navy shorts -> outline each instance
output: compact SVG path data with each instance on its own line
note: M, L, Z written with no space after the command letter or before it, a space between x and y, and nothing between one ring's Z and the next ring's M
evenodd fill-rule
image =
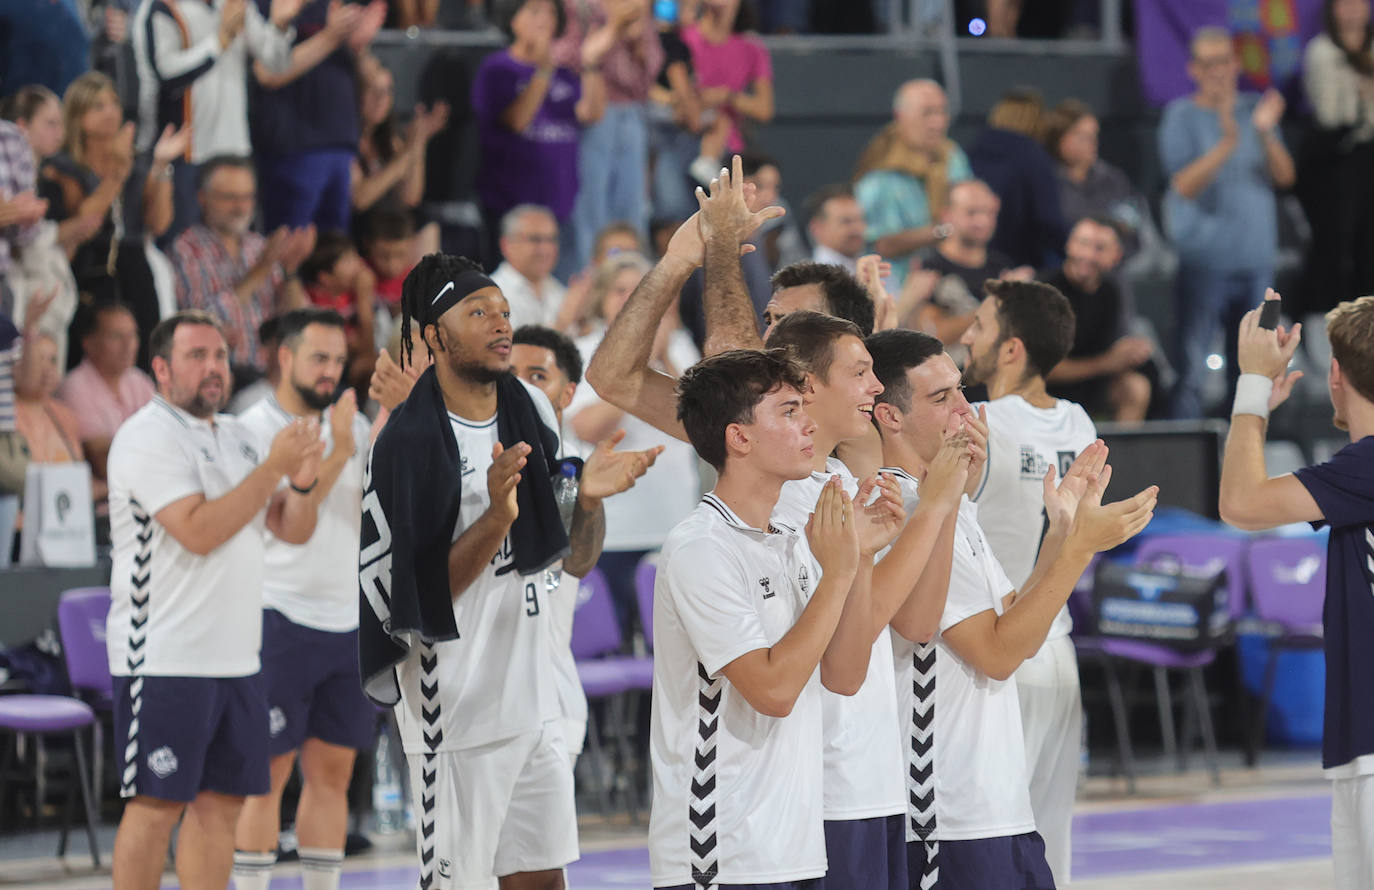
M140 796L189 803L203 790L236 796L261 795L269 791L269 757L267 749L268 710L260 675L234 678L114 676L114 727L122 797Z
M905 890L908 886L904 815L897 814L856 820L824 821L824 830L828 869L820 886L826 890Z
M733 885L715 884L711 885L712 890L823 890L822 879L817 879L767 884L755 884ZM698 885L681 885L667 888L657 888L657 890L698 890Z
M296 624L274 609L264 609L261 660L269 712L269 754L274 757L298 749L307 737L358 750L369 749L375 738L379 710L362 693L356 631L328 632Z
M1055 883L1046 859L1044 841L1036 831L1014 836L956 841L939 841L936 863L939 873L938 887L942 890L1054 890ZM925 843L916 841L908 844L908 871L912 886L917 888L926 865Z

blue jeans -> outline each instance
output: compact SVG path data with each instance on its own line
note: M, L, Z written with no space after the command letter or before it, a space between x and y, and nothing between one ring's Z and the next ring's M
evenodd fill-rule
M354 153L347 149L324 149L281 156L259 156L258 161L259 174L258 193L264 230L269 233L281 226L302 227L314 222L321 233L329 231L348 232L352 215L351 196L351 166Z
M651 130L654 159L652 175L653 219L683 221L699 209L693 194L693 185L689 179L688 168L698 155L700 147L700 138L684 130L671 120L654 120Z
M576 269L584 268L592 256L596 234L609 223L627 222L634 226L642 238L646 236L648 217L647 179L648 133L645 107L640 103L608 103L603 119L582 131L578 157L579 188L572 215Z
M1206 359L1220 325L1225 343L1229 389L1233 390L1238 373L1236 358L1236 339L1239 322L1244 313L1258 304L1273 279L1273 269L1220 271L1187 263L1180 263L1176 280L1175 329L1176 356L1175 364L1179 377L1174 394L1173 412L1175 417L1184 419L1201 417L1203 412L1202 393Z

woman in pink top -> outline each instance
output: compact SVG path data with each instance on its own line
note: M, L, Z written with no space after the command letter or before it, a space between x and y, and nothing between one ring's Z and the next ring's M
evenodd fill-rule
M769 53L757 38L745 32L752 28L752 8L743 0L703 0L696 23L683 26L680 36L690 49L701 102L708 116L713 110L718 117L703 136L700 157L691 165L690 173L705 185L718 173L723 149L733 154L742 151L746 145L739 125L744 119L767 124L774 115L773 75Z

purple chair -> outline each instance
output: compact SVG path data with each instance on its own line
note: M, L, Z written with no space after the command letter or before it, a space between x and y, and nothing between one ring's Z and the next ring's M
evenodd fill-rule
M42 809L46 793L46 754L44 738L50 735L67 735L71 736L77 772L77 783L85 810L88 841L94 867L100 868L99 848L96 837L96 814L91 792L81 731L97 723L97 718L89 705L73 697L58 695L37 695L23 694L0 696L0 730L14 735L14 741L7 747L4 761L0 765L0 801L4 800L4 787L14 753L22 736L34 736L36 740L36 770L37 788L36 809ZM64 822L59 842L58 857L64 857L74 792L69 783L68 794L64 810Z
M653 648L653 615L654 589L656 580L658 553L650 553L642 559L636 569L635 580L637 607L646 642L651 652Z
M1322 538L1315 536L1296 537L1266 537L1253 541L1247 556L1254 612L1270 639L1261 698L1251 736L1251 747L1258 752L1262 744L1267 714L1275 682L1279 655L1282 651L1322 649L1325 643L1322 616L1325 596L1326 546Z
M607 723L617 738L617 748L623 763L623 698L633 687L630 676L615 659L601 657L617 651L622 646L622 636L615 612L608 581L599 569L593 568L582 580L578 590L572 630L571 649L575 658L580 682L589 701L605 700ZM597 793L601 812L606 815L611 809L611 790L615 783L614 766L607 759L601 738L602 730L594 709L589 708L587 741L597 779Z
M99 714L113 714L113 684L105 645L106 619L110 604L110 591L108 586L69 589L61 595L58 606L58 624L68 679L76 696L86 702ZM93 729L93 762L92 790L98 800L102 787L104 754L102 721L98 719Z

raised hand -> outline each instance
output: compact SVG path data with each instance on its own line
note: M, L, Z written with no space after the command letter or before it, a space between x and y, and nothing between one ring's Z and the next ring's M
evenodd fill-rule
M393 361L386 350L381 350L378 355L369 384L369 398L376 401L389 411L394 411L408 396L418 376L413 376L405 371Z
M1158 486L1150 486L1130 498L1104 505L1101 500L1111 478L1111 467L1107 464L1102 472L1089 478L1084 495L1077 508L1066 544L1070 543L1088 553L1100 553L1118 546L1142 531L1153 517L1153 510L1157 502Z
M450 112L449 105L441 100L429 106L417 104L415 109L410 132L411 144L423 146L447 126Z
M906 519L900 488L890 474L877 474L863 481L858 489L854 500L860 555L871 558L888 545L900 534Z
M330 428L336 453L352 454L356 449L353 427L357 412L357 399L355 391L350 388L345 391L334 404L329 413Z
M859 560L859 544L852 502L839 483L838 478L833 478L824 486L806 527L806 532L812 554L820 566L825 577L838 579L846 587L857 571Z
M1302 324L1296 324L1290 329L1283 326L1270 330L1259 327L1260 308L1246 312L1239 326L1237 358L1240 373L1260 374L1274 381L1274 388L1269 401L1270 411L1274 410L1290 395L1294 385L1304 374L1300 371L1288 372L1289 365L1300 343ZM1278 300L1281 296L1271 288L1266 290L1265 301Z
M623 440L626 434L624 430L620 430L599 443L584 464L579 485L579 498L600 500L628 490L653 464L664 449L663 445L641 451L616 451L615 447Z
M246 6L247 0L224 0L220 13L218 33L221 48L227 48L237 37L244 27L246 15Z
M317 240L316 226L312 223L306 226L289 231L281 245L279 255L277 260L288 274L294 274L301 264L314 250Z
M511 525L518 516L517 487L531 447L521 442L505 450L500 442L496 442L492 452L493 462L487 473L487 481L490 504L486 512L506 526Z
M316 461L323 450L318 420L297 419L285 426L274 436L265 462L282 476L290 477L292 482L304 487L313 482L315 473L301 483L297 478L301 471L313 457Z
M359 26L363 13L363 7L353 3L344 3L339 0L331 0L327 9L325 26L324 30L335 44L341 43Z
M970 469L976 449L961 422L955 434L946 436L939 451L927 469L925 477L920 484L919 494L921 501L939 504L952 509L956 509L970 479Z
M1088 446L1079 454L1056 486L1055 481L1057 469L1053 464L1048 468L1043 483L1043 497L1047 519L1052 527L1066 528L1073 521L1079 504L1087 492L1091 480L1105 472L1108 453L1108 447L1099 439Z
M1271 87L1263 94L1252 112L1251 123L1259 133L1266 134L1274 130L1280 121L1285 110L1285 101L1282 94L1278 90Z
M766 221L781 217L786 212L782 207L774 205L754 211L749 208L749 194L744 181L741 156L735 155L732 162L732 170L722 169L719 176L709 184L709 193L699 186L695 192L701 212L700 224L702 238L708 240L716 234L726 235L741 244Z
M892 268L890 263L884 260L877 254L869 254L859 257L856 266L856 276L863 285L874 307L875 315L874 331L894 329L898 326L897 309L895 299L887 290L883 283L884 279L890 277Z
M170 124L165 127L153 147L153 168L159 168L164 167L185 156L191 141L191 129L189 123L177 128Z
M271 0L269 18L271 23L280 29L286 28L299 14L306 0Z
M37 329L42 319L57 297L58 291L56 285L33 292L26 303L21 324L23 330L27 332Z
M372 42L385 20L387 9L386 0L372 0L362 11L356 26L347 38L347 43L350 49L355 52L361 52Z

